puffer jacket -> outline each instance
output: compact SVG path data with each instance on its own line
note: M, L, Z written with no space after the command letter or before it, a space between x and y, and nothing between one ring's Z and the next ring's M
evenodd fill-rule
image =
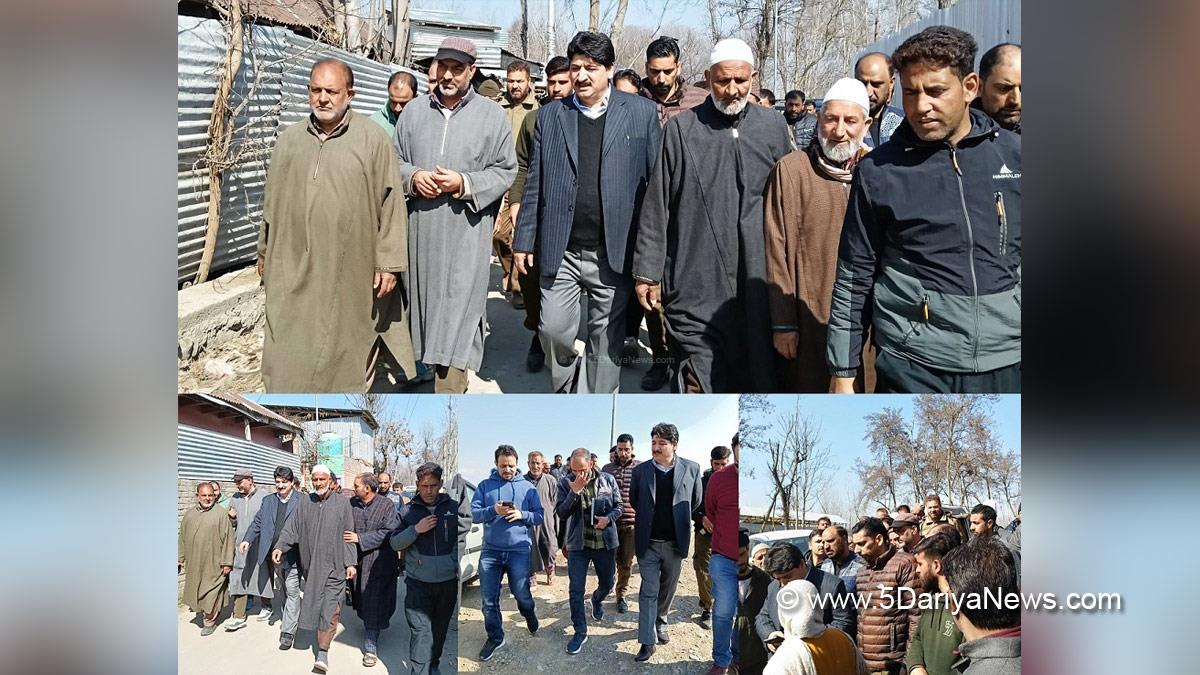
M532 543L529 528L544 523L544 510L535 486L518 472L510 482L501 478L494 468L490 477L479 484L471 502L472 522L484 524L484 549L500 551L529 551ZM512 501L523 517L513 523L496 513L495 505L501 501Z
M614 478L619 486L623 507L622 513L618 521L618 526L632 526L635 522L635 513L629 502L629 496L633 470L641 461L632 458L627 465L623 466L615 462L610 462L602 468L602 472L608 474ZM558 478L565 474L566 469Z
M931 368L956 373L981 373L1021 363L1021 139L978 110L970 110L971 129L955 148L944 142L928 143L920 140L905 120L888 142L866 155L858 164L840 241L828 336L827 359L833 376L853 377L862 363L864 321L870 316L875 344L890 354Z
M912 601L913 594L898 594L895 589L902 587L917 588L915 561L914 555L892 547L873 564L868 564L858 572L855 591L859 595L860 607L858 616L857 641L870 671L892 670L904 665L910 635L915 633L921 614ZM914 604L911 610L900 609L897 605L902 602ZM891 599L886 603L883 599L886 595ZM885 603L890 609L884 608Z

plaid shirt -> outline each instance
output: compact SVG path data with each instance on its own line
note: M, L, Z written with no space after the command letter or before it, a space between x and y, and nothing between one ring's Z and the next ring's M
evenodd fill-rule
M583 544L585 549L602 549L606 548L603 538L603 530L594 527L595 517L593 506L596 493L595 489L596 477L594 476L580 494L581 508L583 512Z

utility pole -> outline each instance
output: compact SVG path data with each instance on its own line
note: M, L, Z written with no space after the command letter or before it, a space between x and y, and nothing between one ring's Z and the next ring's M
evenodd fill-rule
M617 395L614 391L612 395L612 401L610 423L610 436L609 447L612 447L615 443L615 418L617 403Z
M555 0L547 0L548 6L547 39L546 37L547 50L546 63L555 55L556 48L555 41L556 36L555 25Z
M409 31L409 0L391 0L393 25L392 46L393 51L390 62L407 66L407 46Z

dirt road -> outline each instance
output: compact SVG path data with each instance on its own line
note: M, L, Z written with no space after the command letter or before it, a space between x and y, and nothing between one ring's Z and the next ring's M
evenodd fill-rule
M470 373L468 393L513 393L550 392L551 385L547 368L537 373L529 373L524 365L532 334L523 327L524 311L515 310L500 290L501 268L493 258L486 310L489 327L483 362L479 371ZM181 363L178 375L179 392L222 390L240 393L264 392L261 376L261 356L264 324L260 321L257 325L243 327L244 333L186 363ZM651 365L648 335L643 321L636 357L622 369L621 391L627 393L641 393L640 380ZM376 380L376 389L382 393L432 393L432 382L406 388L390 385L381 377ZM582 354L583 342L577 340L577 350ZM667 393L670 387L664 386L659 392Z
M604 604L604 619L597 623L590 616L590 600L584 600L589 615L588 640L578 655L566 655L565 648L573 632L568 604L566 564L560 554L554 586L543 586L544 575L532 590L541 627L536 636L530 636L505 583L501 592L501 607L507 643L486 663L478 662L478 653L485 640L478 579L465 587L459 617L459 672L544 673L556 674L581 673L598 667L605 673L635 673L659 675L703 675L711 665L712 634L695 622L699 612L697 585L691 559L684 560L677 593L667 621L671 642L657 647L657 651L647 664L633 661L639 647L637 640L637 591L640 581L636 560L627 595L630 612L618 615L612 595ZM594 572L589 570L585 599L598 586Z
M196 615L185 607L179 609L178 642L178 672L182 675L209 675L216 673L294 674L311 672L315 653L313 632L300 631L291 650L279 651L280 624L261 622L251 615L246 627L231 633L220 628L210 636L202 637ZM379 663L371 668L362 666L362 644L364 628L354 609L343 603L339 627L329 651L330 673L409 673L408 653L409 633L403 610L405 585L402 577L398 587L396 613L391 617L390 627L381 633L378 645ZM442 662L448 666L454 665L458 652L457 625L452 622ZM219 618L220 623L229 617L228 607ZM450 666L442 669L444 673L454 672Z

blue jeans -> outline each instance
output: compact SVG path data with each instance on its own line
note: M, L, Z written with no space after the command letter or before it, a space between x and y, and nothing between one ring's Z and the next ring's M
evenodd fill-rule
M594 564L599 584L597 589L592 595L592 599L598 603L603 602L613 587L616 561L615 550L586 548L578 551L571 551L568 557L569 605L573 627L576 635L587 635L587 624L583 597L586 583L586 578L589 562Z
M713 638L712 659L717 666L728 667L738 656L737 636L734 631L734 618L737 611L738 599L738 575L737 562L713 551L709 566L709 572L712 578L713 612L712 628Z
M531 573L529 548L523 551L500 551L484 548L481 553L479 574L481 583L483 612L485 629L488 638L496 642L504 641L499 597L502 576L507 571L510 591L515 596L520 614L527 618L534 615L534 600L530 591L529 581Z

